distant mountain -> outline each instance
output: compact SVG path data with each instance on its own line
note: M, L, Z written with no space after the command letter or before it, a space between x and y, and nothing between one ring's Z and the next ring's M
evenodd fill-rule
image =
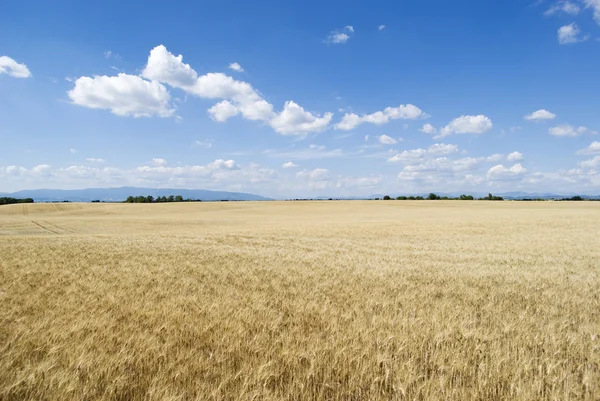
M163 188L158 189L154 188L120 187L118 188L93 188L77 190L40 189L36 190L25 190L12 193L0 193L0 196L5 196L19 198L32 198L37 202L69 201L74 202L89 202L96 200L111 202L118 202L123 201L129 196L154 196L152 197L175 195L180 195L185 199L189 199L207 201L218 201L222 200L235 201L264 201L272 199L252 194L232 192L203 190L194 190Z

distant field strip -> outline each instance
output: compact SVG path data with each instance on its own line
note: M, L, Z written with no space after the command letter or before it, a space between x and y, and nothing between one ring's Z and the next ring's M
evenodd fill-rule
M37 204L0 206L0 400L564 400L598 400L600 391L600 202L333 201L329 202L274 202L139 204Z

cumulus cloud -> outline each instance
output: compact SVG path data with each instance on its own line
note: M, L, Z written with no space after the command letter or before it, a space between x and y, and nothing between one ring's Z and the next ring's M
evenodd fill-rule
M183 56L170 53L163 44L151 49L146 65L139 77L122 73L112 77L106 76L81 77L75 81L75 87L67 93L73 103L90 108L107 109L120 116L152 116L169 117L174 115L175 110L170 103L171 97L164 84L201 98L222 100L208 109L208 113L214 121L223 122L239 114L245 119L265 122L281 135L305 135L312 132L320 132L327 129L333 115L332 113L316 114L307 111L292 100L285 102L283 110L279 113L275 112L272 105L268 102L248 83L236 80L222 73L208 73L201 76L187 64L183 62ZM242 67L236 63L232 63L231 68Z
M423 125L423 127L419 130L422 132L431 135L433 135L437 133L437 130L432 124L428 123L427 123Z
M77 150L73 148L70 148L69 151L71 154L76 154L77 152Z
M270 122L271 127L277 132L283 135L304 135L313 132L320 132L326 129L331 121L333 113L326 113L322 116L313 114L305 110L293 101L286 101L283 111L273 118Z
M166 166L168 163L165 159L161 158L153 158L152 160L152 164L154 164L156 166Z
M7 56L0 56L0 74L7 74L12 77L19 78L26 78L31 77L31 73L25 64L19 63L13 59Z
M445 155L449 154L456 153L459 151L458 146L450 144L439 143L435 143L437 144L432 145L427 149L427 153L429 154L438 155Z
M561 137L576 137L581 135L587 132L589 130L585 127L581 126L576 128L568 124L563 124L565 125L560 125L553 127L549 129L549 134L554 136Z
M511 153L507 156L507 161L511 162L515 162L523 160L523 154L520 152L516 151Z
M494 154L485 158L485 161L490 162L498 162L504 159L504 155L502 154Z
M240 64L236 62L229 64L229 68L235 71L240 72L244 72L244 70Z
M600 156L595 156L594 158L580 162L579 165L582 169L591 169L594 174L597 174L597 169L600 168Z
M370 114L360 116L354 113L346 113L339 123L335 124L334 128L340 130L351 130L363 123L370 123L378 125L386 124L391 120L401 119L410 120L414 120L427 117L427 115L420 109L418 107L411 104L401 105L397 107L388 107L381 111Z
M560 44L572 44L582 42L590 38L587 36L580 36L581 31L577 24L573 22L572 24L561 26L558 30L558 40Z
M298 165L290 161L282 164L282 168L286 169L298 167Z
M39 175L42 174L47 174L51 168L51 166L46 164L42 164L44 165L38 165L33 168L32 167L32 172Z
M224 122L231 118L239 113L239 109L230 102L226 100L224 100L214 105L207 110L212 119L219 122Z
M322 115L314 114L306 111L294 101L287 101L280 113L274 112L273 106L269 103L248 83L236 80L231 77L221 73L209 73L199 76L189 65L184 63L182 55L175 56L167 50L165 46L160 45L151 50L146 67L142 72L142 76L148 79L161 82L175 88L181 89L193 95L209 99L224 99L208 110L209 115L216 121L223 122L238 114L249 120L262 121L267 123L277 132L283 135L304 135L311 132L320 132L327 128L334 114L326 113Z
M488 170L487 174L487 178L492 181L509 180L515 180L522 179L524 174L528 171L519 163L515 163L512 167L508 168L501 164L492 167Z
M529 120L538 121L547 120L551 120L556 118L556 115L544 109L540 109L528 115L524 116L524 119Z
M399 141L387 135L382 135L378 137L380 143L384 144L389 145L397 144L398 142Z
M600 154L600 142L597 141L593 141L588 147L577 152L577 154L583 155Z
M100 158L86 158L85 161L92 163L103 163L105 162L104 159Z
M170 95L165 86L155 81L147 81L137 76L122 73L112 77L107 76L81 77L75 81L75 87L67 93L73 104L95 109L106 109L119 116L147 117L151 116L168 117L173 116L175 111L170 102Z
M386 29L386 25L382 25L384 24L378 26L378 30L381 31L385 29Z
M228 160L218 159L208 164L208 167L212 169L218 169L235 170L241 168L236 164L235 160Z
M343 44L347 42L350 38L350 34L354 33L354 27L349 25L340 30L335 30L331 32L326 38L325 43L332 44Z
M492 123L491 119L484 115L478 115L474 116L470 115L464 115L453 120L447 125L441 129L439 137L442 138L454 134L482 134L492 129Z

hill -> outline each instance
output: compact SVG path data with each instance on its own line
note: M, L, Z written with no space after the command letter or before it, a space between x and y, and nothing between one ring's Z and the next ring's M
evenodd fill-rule
M185 189L157 188L120 187L118 188L93 188L73 190L44 189L30 190L25 190L12 193L0 193L0 196L4 196L18 198L31 198L38 202L68 201L73 202L89 202L96 200L111 202L120 202L125 200L129 196L146 196L150 195L154 197L174 195L180 195L185 199L190 199L206 201L218 201L222 200L235 201L263 201L271 199L257 195L245 193L205 190L199 189L189 190Z

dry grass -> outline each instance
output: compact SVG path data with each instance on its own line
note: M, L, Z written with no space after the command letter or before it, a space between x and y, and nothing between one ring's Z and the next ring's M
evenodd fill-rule
M339 400L412 399L485 400L594 400L600 397L600 203L418 202L379 202L247 203L128 205L86 204L14 205L0 207L0 400L195 400Z

